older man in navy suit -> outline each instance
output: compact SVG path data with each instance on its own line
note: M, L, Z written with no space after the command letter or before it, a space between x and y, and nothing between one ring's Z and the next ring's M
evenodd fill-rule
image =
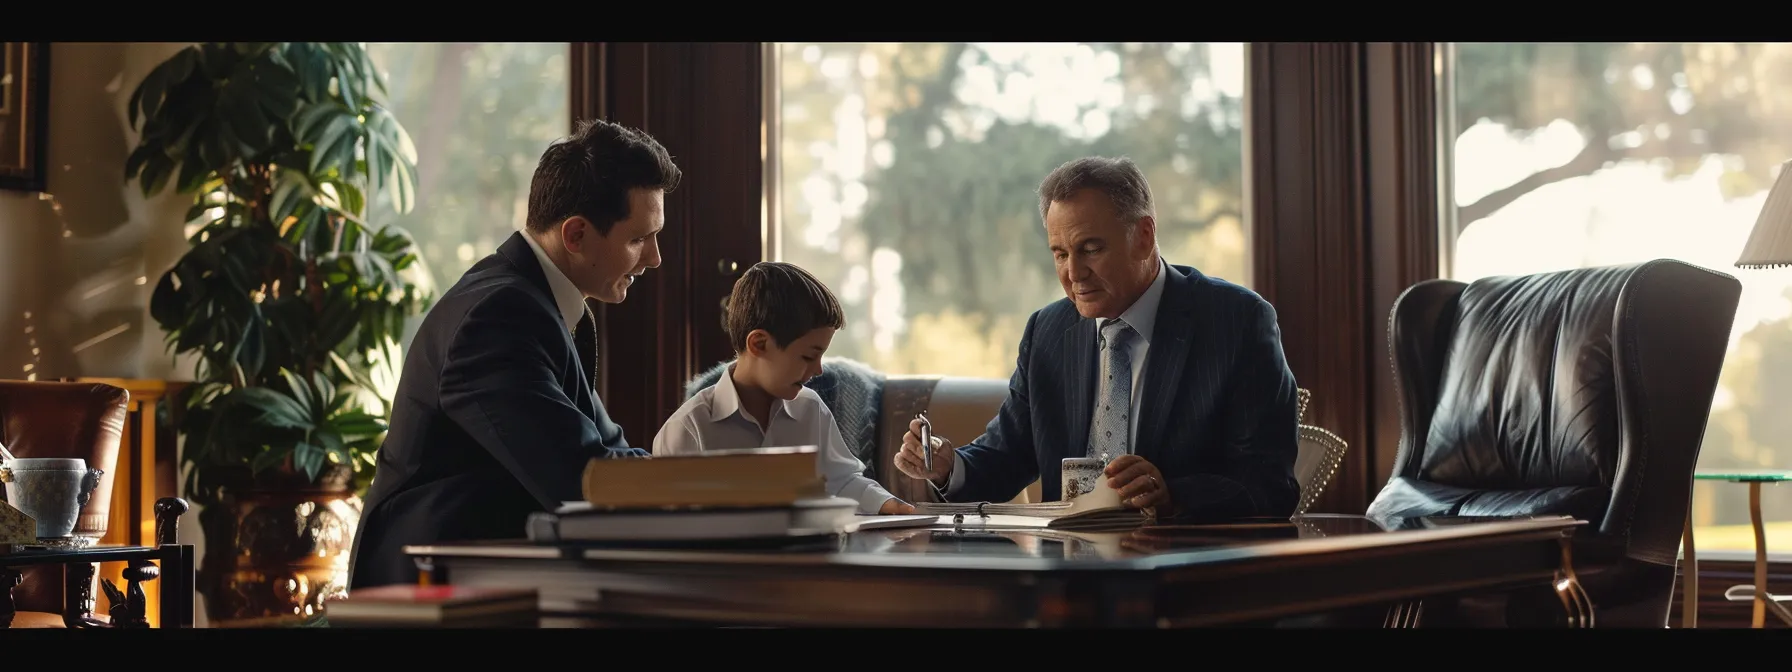
M1274 308L1253 291L1161 259L1150 187L1131 160L1093 157L1065 163L1047 177L1040 188L1040 206L1056 270L1067 297L1033 313L1025 328L1007 397L982 436L956 449L946 437L933 436L932 470L925 469L916 420L895 459L897 468L912 477L929 480L946 501L1006 501L1040 478L1044 499L1059 500L1061 459L1108 456L1107 474L1126 506L1154 509L1158 516L1200 521L1292 515L1300 491L1291 471L1297 453L1296 382L1285 360Z

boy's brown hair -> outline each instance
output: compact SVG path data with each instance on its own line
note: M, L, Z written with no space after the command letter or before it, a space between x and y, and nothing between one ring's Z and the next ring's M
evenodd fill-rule
M779 348L788 347L790 343L819 328L842 328L845 320L843 309L834 294L810 273L795 265L782 262L760 262L749 268L735 284L729 300L726 323L731 343L737 354L745 352L747 336L754 330L766 330Z

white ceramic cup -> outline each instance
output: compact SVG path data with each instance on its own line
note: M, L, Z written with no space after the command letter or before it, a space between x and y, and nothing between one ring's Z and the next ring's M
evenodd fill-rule
M1106 487L1108 478L1104 475L1106 463L1101 458L1085 457L1064 458L1061 462L1061 500L1072 501L1078 497L1092 493L1097 488Z

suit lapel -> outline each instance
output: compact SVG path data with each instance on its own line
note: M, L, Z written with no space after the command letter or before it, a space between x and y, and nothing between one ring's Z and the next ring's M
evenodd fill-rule
M1065 350L1060 359L1064 366L1063 380L1067 388L1067 406L1068 432L1062 455L1080 457L1086 454L1090 420L1093 412L1092 391L1097 373L1094 352L1096 337L1095 319L1080 319L1067 329L1063 341Z
M574 353L577 364L577 379L586 391L580 409L588 416L596 420L596 359L597 355L596 324L588 303L586 314L576 329L567 335L567 344ZM514 232L499 248L498 252L536 288L557 322L562 320L544 269L521 232Z
M1167 438L1167 430L1175 405L1178 382L1184 379L1184 369L1196 338L1192 315L1195 286L1191 279L1171 269L1167 279L1145 365L1144 400L1135 450L1145 459L1154 461L1155 454Z

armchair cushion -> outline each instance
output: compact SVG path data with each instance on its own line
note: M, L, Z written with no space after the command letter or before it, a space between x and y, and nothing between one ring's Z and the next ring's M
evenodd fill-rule
M1610 489L1603 486L1567 486L1517 489L1471 489L1403 477L1394 477L1384 488L1368 511L1370 518L1411 518L1427 516L1504 516L1569 515L1597 526L1603 517L1611 495Z

